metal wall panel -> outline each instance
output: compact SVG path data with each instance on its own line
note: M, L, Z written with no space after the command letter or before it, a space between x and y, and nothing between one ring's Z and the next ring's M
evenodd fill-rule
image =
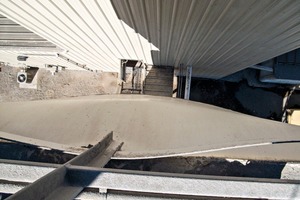
M181 63L193 66L193 75L214 78L220 78L263 61L300 47L300 1L290 0L163 0L126 0L122 1L116 0L58 0L54 1L46 0L41 1L33 0L1 0L0 5L0 13L6 16L61 48L67 51L66 56L91 68L106 71L119 71L119 59L126 59L142 60L146 63L150 64L170 66L177 66Z
M69 70L83 70L83 69L76 65L63 59L56 56L55 55L56 53L49 54L49 52L33 51L21 51L24 53L20 53L20 51L16 50L1 50L0 48L0 61L5 61L8 65L18 67L23 67L24 64L31 66L42 68L46 68L45 67L46 64L51 65L58 65L66 67ZM26 62L17 60L17 56L22 55L22 54L29 55L27 60L26 61Z
M88 0L84 1L78 0L65 0L53 1L47 0L43 1L27 0L5 0L0 2L0 13L8 17L61 48L65 50L64 55L83 64L86 64L88 68L96 70L111 71L119 72L120 59L135 59L142 60L152 65L151 52L151 48L155 49L146 39L142 37L126 24L121 22L117 17L110 1L104 0Z
M56 50L62 50L58 48L56 46L45 39L33 33L29 30L25 28L11 20L2 15L0 15L0 48L3 49L7 49L12 48L16 49L21 48L31 48L33 49L38 47L42 47L45 49L53 49L57 48Z
M77 66L58 57L57 54L62 52L62 49L58 48L53 44L45 39L39 36L27 29L16 23L2 15L0 15L0 61L16 67L26 65L38 67L45 67L46 64L51 65L57 65L64 66L68 69L76 70L81 69ZM21 55L26 55L29 57L26 62L18 61L17 57Z

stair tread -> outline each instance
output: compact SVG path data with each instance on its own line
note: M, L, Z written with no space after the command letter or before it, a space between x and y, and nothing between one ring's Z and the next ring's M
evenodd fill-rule
M162 66L156 67L158 66L153 66L147 69L147 74L145 78L144 90L144 94L150 95L161 96L167 96L171 97L173 92L173 84L174 68L172 67L166 67Z
M147 75L146 78L166 78L173 79L173 75Z
M146 84L143 86L148 87L163 87L168 88L169 87L173 87L173 85L171 84L162 84L158 83L156 84Z
M170 89L161 90L153 89L154 90L148 89L144 89L144 91L145 93L150 92L155 92L168 93L172 93L173 89L174 88L170 88Z
M160 96L164 96L171 97L172 95L172 93L160 92L150 92L152 91L148 92L146 91L143 93L147 95Z
M146 79L163 79L168 80L169 79L173 79L173 76L146 76Z

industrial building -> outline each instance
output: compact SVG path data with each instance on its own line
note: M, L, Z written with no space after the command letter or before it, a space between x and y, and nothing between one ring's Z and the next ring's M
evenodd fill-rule
M0 199L217 199L221 198L238 199L300 199L300 129L299 125L300 91L300 1L295 0L71 0L1 0L0 8L0 137L0 184ZM246 177L235 175L194 172L178 173L182 160L190 158L217 159L238 161L244 166L239 173L252 163L264 163L279 169L272 178L255 175L255 167ZM167 166L171 165L170 158L180 159L173 167L168 170L136 170L133 163L147 163L151 169L158 158ZM35 162L11 156L15 154L37 154ZM41 149L56 153L49 157L38 154ZM57 153L61 161L50 162Z

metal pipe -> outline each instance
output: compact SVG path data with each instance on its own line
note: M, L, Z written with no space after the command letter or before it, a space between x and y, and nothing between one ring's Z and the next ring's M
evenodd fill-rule
M254 65L248 68L257 69L263 71L273 72L273 68L268 66L256 65Z

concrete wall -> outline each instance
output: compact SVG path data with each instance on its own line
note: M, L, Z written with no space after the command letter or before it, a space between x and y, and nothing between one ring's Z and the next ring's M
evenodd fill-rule
M117 78L117 73L94 73L86 71L74 71L68 70L64 71L60 71L54 75L51 74L51 72L45 69L40 69L38 76L38 89L29 89L19 88L19 84L17 82L17 72L21 70L15 67L3 66L0 75L0 102L19 101L33 100L48 99L52 99L77 96L81 96L97 94L114 94L118 91Z

